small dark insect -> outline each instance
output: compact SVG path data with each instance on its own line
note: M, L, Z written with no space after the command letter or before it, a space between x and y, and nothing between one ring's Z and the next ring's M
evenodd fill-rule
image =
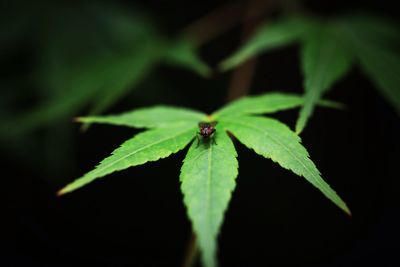
M214 141L213 135L216 131L215 127L217 123L217 122L213 121L215 122L200 122L198 125L200 130L198 134L202 136L204 143L205 143L211 139L212 140L214 144L216 144L215 139ZM198 135L198 141L197 146L198 146L200 142L200 138Z

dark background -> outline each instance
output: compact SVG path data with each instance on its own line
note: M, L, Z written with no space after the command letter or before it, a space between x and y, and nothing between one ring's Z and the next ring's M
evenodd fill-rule
M224 266L400 266L398 241L400 237L398 196L399 192L398 158L400 129L399 119L395 112L377 92L365 76L355 67L326 97L343 103L348 107L342 111L318 108L302 136L303 143L325 179L345 199L353 214L351 219L303 179L252 152L236 142L239 159L239 177L219 239L219 262ZM139 131L131 129L96 125L83 134L79 130L79 125L73 125L72 141L68 143L69 159L62 155L55 155L50 161L45 151L38 150L32 156L36 161L19 157L6 148L1 152L3 200L1 206L3 225L0 240L0 266L180 266L191 230L182 201L178 177L185 150L160 161L152 162L110 175L64 197L57 198L54 193L64 185L89 170L122 142ZM224 104L230 73L216 74L209 80L185 70L160 66L130 96L112 107L108 113L118 112L138 107L163 103L189 107L210 112ZM273 91L301 92L302 79L298 61L298 46L292 46L264 54L260 57L252 87L251 94ZM165 32L175 33L225 1L209 2L157 1L142 1L141 5L161 24ZM382 1L308 1L307 7L319 14L328 15L345 11L361 9L392 17L398 15L393 3ZM201 48L201 57L213 67L238 47L241 29L239 25ZM29 72L29 44L24 44L17 48L17 57L6 56L3 75L9 75L22 70ZM274 116L293 128L297 117L297 110L282 112ZM41 139L44 130L39 130L24 139L36 141L39 147L47 141ZM63 146L63 130L51 145ZM128 9L132 2L121 1ZM71 123L69 118L59 122L63 124Z

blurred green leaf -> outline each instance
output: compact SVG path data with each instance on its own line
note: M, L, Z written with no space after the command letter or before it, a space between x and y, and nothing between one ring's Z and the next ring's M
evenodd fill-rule
M74 3L57 5L48 7L53 12L43 12L43 17L36 21L36 35L37 61L38 67L35 71L36 79L39 85L39 103L32 108L15 115L5 124L3 136L15 136L29 132L41 126L50 124L61 118L71 117L84 110L89 108L89 114L95 115L104 111L138 86L150 73L156 65L164 62L168 64L185 68L204 76L209 74L210 70L198 57L195 50L188 41L180 39L168 39L155 29L147 16L137 9L126 9L118 4L107 3L103 2L96 4L84 2L80 4Z
M89 101L93 103L89 114L97 114L101 113L111 106L139 85L140 82L151 72L154 65L160 59L155 51L151 51L153 44L148 44L142 43L143 46L139 49L136 47L131 56L121 58L110 72L110 79L104 81L100 88L99 92Z
M397 111L400 115L400 55L392 51L383 49L379 47L370 46L359 43L357 55L360 61L362 67L366 74L375 84L378 90Z
M399 24L389 23L384 20L374 17L366 16L355 19L347 18L340 21L344 34L342 38L352 47L353 51L366 75L372 80L378 90L397 111L400 115L400 52L394 49L400 45L400 41Z
M302 43L301 57L302 69L304 77L304 90L305 88L304 104L300 111L300 114L296 124L296 132L300 133L304 128L313 111L314 107L326 91L330 89L333 84L344 76L351 68L353 60L353 56L349 49L339 38L340 32L335 25L320 23L322 24L315 24L304 37Z
M308 29L308 22L303 19L292 17L294 18L286 18L276 22L266 23L260 27L257 31L239 50L219 64L219 68L224 71L232 68L242 63L248 59L265 51L289 45L299 40L299 39Z
M377 45L391 49L398 49L400 44L399 21L389 18L366 13L357 13L351 14L337 18L336 23L341 26L343 31L351 34L352 36L362 40L367 43L373 43Z
M211 74L211 70L198 56L196 52L196 48L192 45L190 41L185 39L179 39L175 41L171 41L170 45L166 46L166 49L164 57L164 62L170 65L179 67L186 68L195 72L204 77L209 77Z
M345 203L336 193L321 177L319 172L314 164L309 158L308 152L301 144L301 139L285 125L276 120L269 118L262 118L261 117L243 116L222 117L220 122L223 128L231 132L238 140L249 148L254 150L258 154L270 159L278 164L282 167L292 171L296 174L303 177L309 182L316 187L329 199L348 214L350 214L350 211Z
M165 106L156 106L154 107L142 108L116 115L85 117L78 118L78 122L89 123L98 123L132 127L137 128L159 128L172 127L181 124L191 124L195 127L197 127L197 122L205 120L207 115L203 113L189 109Z
M217 250L217 237L223 221L223 216L231 197L231 194L235 187L235 179L238 174L238 163L236 159L237 155L232 142L227 134L221 128L217 126L217 132L215 136L215 142L197 145L197 141L194 141L187 154L182 167L180 177L181 187L184 197L184 202L187 208L188 215L192 222L202 256L201 258L204 266L211 267L217 266L216 254Z

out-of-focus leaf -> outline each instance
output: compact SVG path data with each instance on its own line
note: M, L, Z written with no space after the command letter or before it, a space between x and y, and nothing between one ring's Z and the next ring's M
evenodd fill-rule
M88 90L84 90L74 95L68 95L61 101L57 99L50 101L31 111L23 112L23 114L16 115L4 121L0 127L0 136L3 138L14 138L18 137L22 134L29 132L39 126L55 121L56 119L65 117L68 114L72 115L71 112L72 110L76 110L76 106L83 105L85 104L86 100L90 97L92 92Z
M97 96L92 99L92 106L90 114L96 114L101 113L124 96L130 91L136 88L139 84L151 71L153 66L157 64L162 57L165 44L162 41L162 37L155 29L147 17L140 13L132 14L129 12L115 8L110 10L107 6L95 6L95 14L98 19L104 26L104 30L109 36L109 50L113 52L112 56L115 58L115 63L111 66L103 66L106 68L113 69L112 76L108 80L104 82Z
M274 92L270 92L262 95L254 96L250 96L241 98L225 106L213 113L212 117L216 119L224 116L228 116L246 114L261 114L272 113L280 111L294 108L299 107L304 103L304 97L294 94ZM332 108L342 108L342 105L339 103L327 100L322 100L318 102L319 105Z
M353 51L367 76L372 80L378 90L397 111L400 115L400 53L394 49L396 44L399 48L400 40L399 24L391 24L382 22L377 18L363 17L363 19L353 20L349 19L340 21L344 33L343 38L353 49Z
M304 77L304 90L305 88L304 104L300 111L300 114L296 124L296 132L300 133L304 128L313 111L314 107L326 91L330 89L333 84L344 76L351 68L353 60L353 56L346 45L339 40L338 36L341 32L331 24L322 24L316 25L307 33L303 39L301 55L302 70Z
M235 179L238 174L238 163L236 159L237 155L232 142L229 137L223 130L217 126L217 133L215 136L215 142L210 142L206 144L197 145L197 141L194 141L188 152L181 170L180 180L185 204L195 232L202 257L203 266L208 267L213 267L217 266L216 254L217 250L217 237L223 221L223 216L231 197L231 194L235 187Z
M307 30L309 26L306 20L298 18L287 18L277 22L267 23L261 26L259 30L237 51L232 55L219 64L219 68L224 71L232 68L242 63L248 59L264 51L273 49L292 44L300 38Z
M156 129L147 131L139 134L125 142L121 146L113 152L111 156L105 159L93 170L84 175L60 190L58 194L61 195L75 190L91 182L96 179L127 168L143 164L149 161L155 161L177 152L185 147L193 138L198 128L192 124L186 124L179 127L174 127L169 130L163 129Z
M367 75L375 84L378 90L397 111L400 115L400 54L393 51L383 49L380 47L369 46L366 44L359 43L357 55L363 69Z
M197 72L200 75L207 77L211 71L207 65L199 59L195 51L186 40L172 41L157 41L153 38L146 43L141 40L141 47L132 51L133 55L127 58L129 59L115 74L110 84L105 84L97 97L93 101L93 107L90 114L99 114L129 92L144 78L149 74L153 66L161 61L171 65L178 66Z
M98 114L104 111L109 107L120 99L137 86L151 71L153 67L159 59L156 51L151 51L152 44L149 44L147 48L143 47L133 50L131 56L128 56L124 59L120 59L114 67L113 76L111 78L103 83L99 92L91 101L94 104L89 114Z
M357 38L362 40L366 43L373 43L377 45L384 46L391 49L398 49L400 44L400 38L399 29L400 25L398 21L385 17L381 17L371 14L365 14L359 13L357 14L349 14L346 16L341 17L336 20L336 23L343 27L343 30Z
M318 170L314 164L309 158L308 152L301 144L301 139L285 125L274 119L248 116L233 116L221 118L220 124L224 128L229 131L242 143L259 154L276 162L284 168L291 170L296 174L303 177L309 182L316 187L329 199L348 214L350 214L350 211L345 203L327 183L322 179Z
M61 11L57 9L53 10L54 14L50 12L43 20L47 22L37 34L37 57L38 67L36 71L37 81L41 90L41 101L34 107L15 115L10 121L5 124L6 135L11 136L30 131L40 126L51 123L58 119L72 116L93 102L96 111L102 111L120 97L129 88L129 84L139 80L158 56L155 43L157 36L144 18L138 14L134 16L129 12L125 12L119 6L107 5L107 12L103 12L105 8L100 5L76 5L72 4Z
M150 72L155 65L165 62L192 70L202 75L207 75L209 71L208 67L198 58L194 49L184 40L168 40L159 33L142 13L125 9L116 4L104 3L95 4L84 3L82 4L64 4L52 11L44 13L49 17L40 18L42 28L38 31L37 42L39 66L36 71L37 80L40 84L39 103L34 107L14 116L11 121L7 122L7 135L12 136L30 131L40 126L51 123L58 119L75 115L91 105L90 114L94 115L102 112L137 87L140 83Z
M168 64L188 69L193 71L204 77L209 77L211 73L211 69L198 57L195 47L188 40L184 39L179 39L181 40L173 41L169 44L171 45L166 46L166 49L164 57L164 62Z
M156 128L154 127L163 128L183 124L192 124L195 128L198 122L205 120L207 116L206 114L193 110L183 108L164 106L156 106L153 107L138 109L128 112L116 115L85 117L78 118L78 122L89 123L110 124L112 125L125 126L137 128Z

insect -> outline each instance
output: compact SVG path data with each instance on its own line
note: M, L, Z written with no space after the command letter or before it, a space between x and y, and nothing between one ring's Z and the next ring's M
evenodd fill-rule
M213 135L216 131L215 127L217 123L217 122L213 121L215 122L200 122L198 125L200 130L198 134L202 136L204 143L210 140L210 139L212 140L214 144L216 144L215 139L214 141ZM198 135L198 141L197 146L198 146L200 142L200 138Z

